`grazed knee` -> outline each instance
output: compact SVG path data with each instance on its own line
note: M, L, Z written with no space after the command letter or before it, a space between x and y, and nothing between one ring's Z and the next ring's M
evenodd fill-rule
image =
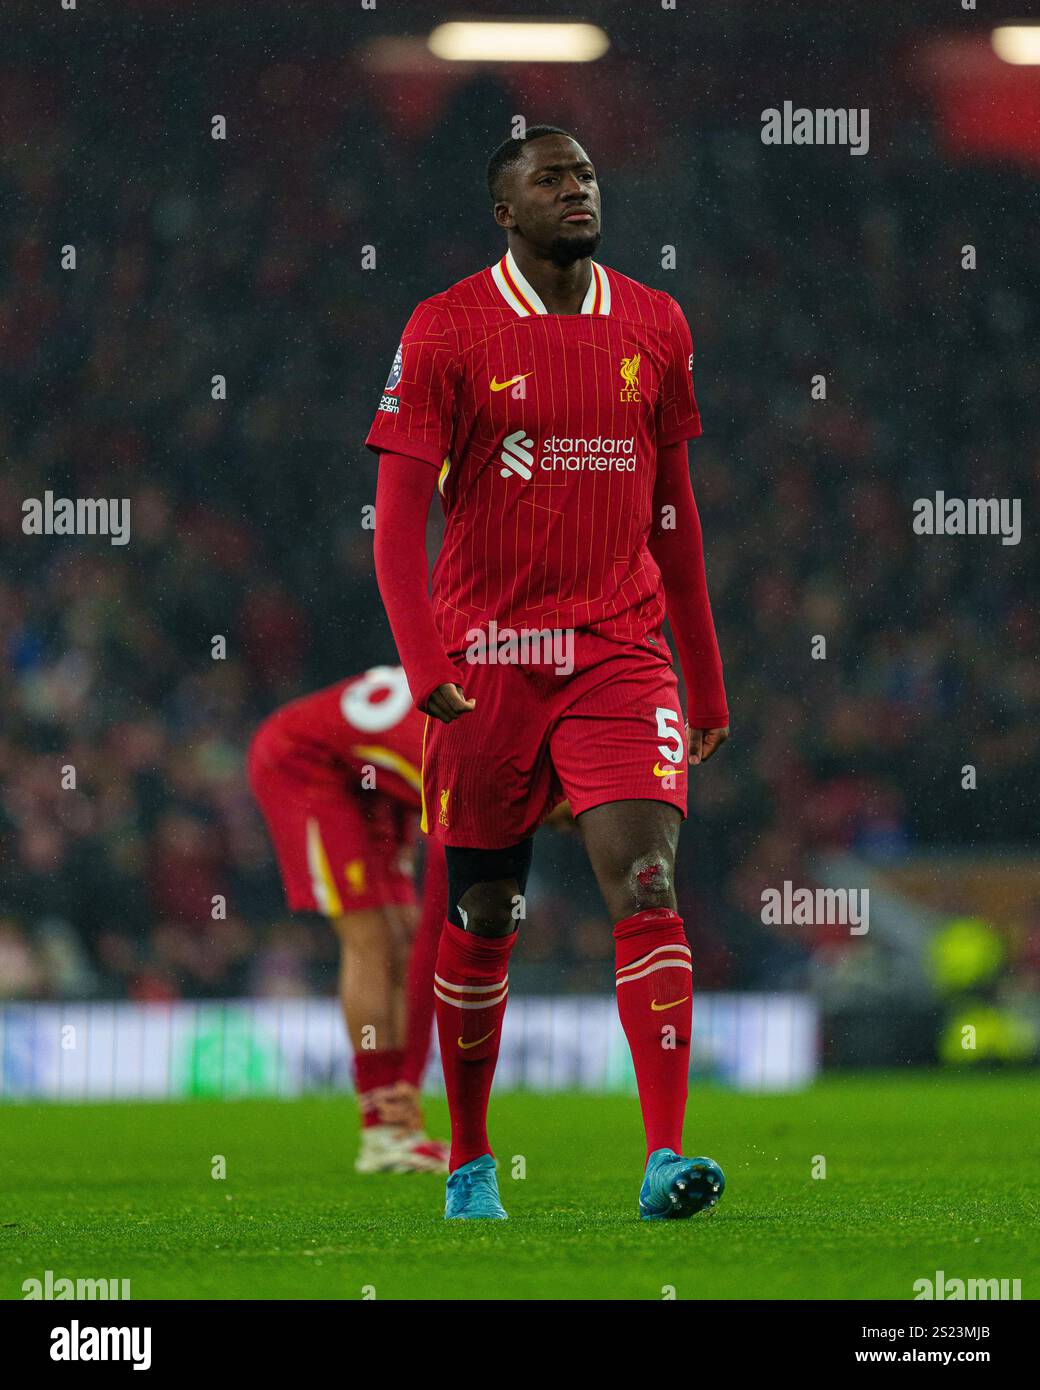
M626 876L626 887L634 902L636 911L660 907L670 907L674 905L673 873L670 857L659 853L649 853L638 857L629 863Z

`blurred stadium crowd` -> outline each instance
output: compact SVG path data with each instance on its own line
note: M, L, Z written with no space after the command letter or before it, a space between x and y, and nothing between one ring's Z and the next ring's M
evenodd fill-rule
M394 656L374 580L363 508L374 499L374 464L361 445L404 322L414 303L502 254L482 190L483 161L522 104L497 78L481 75L455 89L425 124L367 100L363 83L325 89L309 67L258 59L240 72L227 143L209 139L210 102L198 75L154 59L116 104L77 101L78 79L48 65L0 74L0 235L0 653L0 998L164 998L333 989L336 951L321 923L289 918L242 764L252 729L279 702ZM529 116L573 126L599 164L606 219L601 261L675 294L693 326L704 437L690 448L734 723L731 745L692 780L691 818L681 844L680 891L703 988L802 985L820 951L857 949L842 931L761 925L762 888L811 881L815 855L844 847L883 863L920 847L1026 843L1035 833L1040 697L1037 542L1040 241L1035 236L1036 181L1011 167L946 164L920 110L876 133L869 157L762 146L757 127L700 101L640 120L640 82L630 79L618 122L541 104ZM609 927L573 838L543 836L516 980L538 989L607 988L613 963ZM22 502L50 490L57 496L131 498L131 542L22 535ZM912 502L942 489L949 496L1022 498L1023 539L915 537ZM960 268L964 244L978 246L978 270ZM978 790L961 789L963 764L977 766ZM661 246L676 246L677 269L661 270ZM813 375L826 376L827 400L810 399ZM227 377L227 400L211 399L214 375ZM60 268L63 246L76 246L76 270ZM362 246L376 247L376 269L361 269ZM813 636L826 636L826 660L812 659ZM227 659L212 659L215 635L227 637Z

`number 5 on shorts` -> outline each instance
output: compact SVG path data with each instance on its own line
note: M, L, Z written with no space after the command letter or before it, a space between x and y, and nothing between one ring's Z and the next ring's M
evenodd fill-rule
M658 738L666 741L658 744L658 751L662 757L675 764L682 763L684 751L683 725L678 711L658 706L656 710L657 734Z

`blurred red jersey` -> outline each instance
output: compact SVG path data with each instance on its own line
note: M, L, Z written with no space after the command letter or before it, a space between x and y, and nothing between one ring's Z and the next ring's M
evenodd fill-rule
M666 609L660 572L648 549L658 448L700 434L700 421L692 384L692 343L686 320L674 299L593 262L590 287L580 315L550 315L508 252L501 261L418 305L408 323L366 443L371 449L413 456L437 468L446 521L444 541L433 574L434 613L447 654L456 657L468 644L467 632L488 627L590 629L607 638L642 645L662 627Z
M271 758L277 758L280 749L314 764L341 768L348 775L342 780L346 787L360 778L367 766L375 769L379 792L413 809L420 808L420 774L424 717L414 707L403 670L398 666L381 666L291 702L272 714L263 727Z
M328 916L415 901L413 851L421 802L422 715L415 709L402 668L396 666L377 667L283 706L262 723L251 742L247 762L249 781L271 835L291 910L320 912Z

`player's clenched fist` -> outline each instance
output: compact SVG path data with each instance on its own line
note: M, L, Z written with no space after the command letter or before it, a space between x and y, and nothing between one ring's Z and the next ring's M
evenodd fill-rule
M692 729L687 726L687 741L689 752L689 763L695 765L706 761L729 737L729 726L715 729Z
M462 715L475 709L475 700L465 698L460 687L454 684L447 683L439 686L426 702L426 712L445 723L450 723Z

